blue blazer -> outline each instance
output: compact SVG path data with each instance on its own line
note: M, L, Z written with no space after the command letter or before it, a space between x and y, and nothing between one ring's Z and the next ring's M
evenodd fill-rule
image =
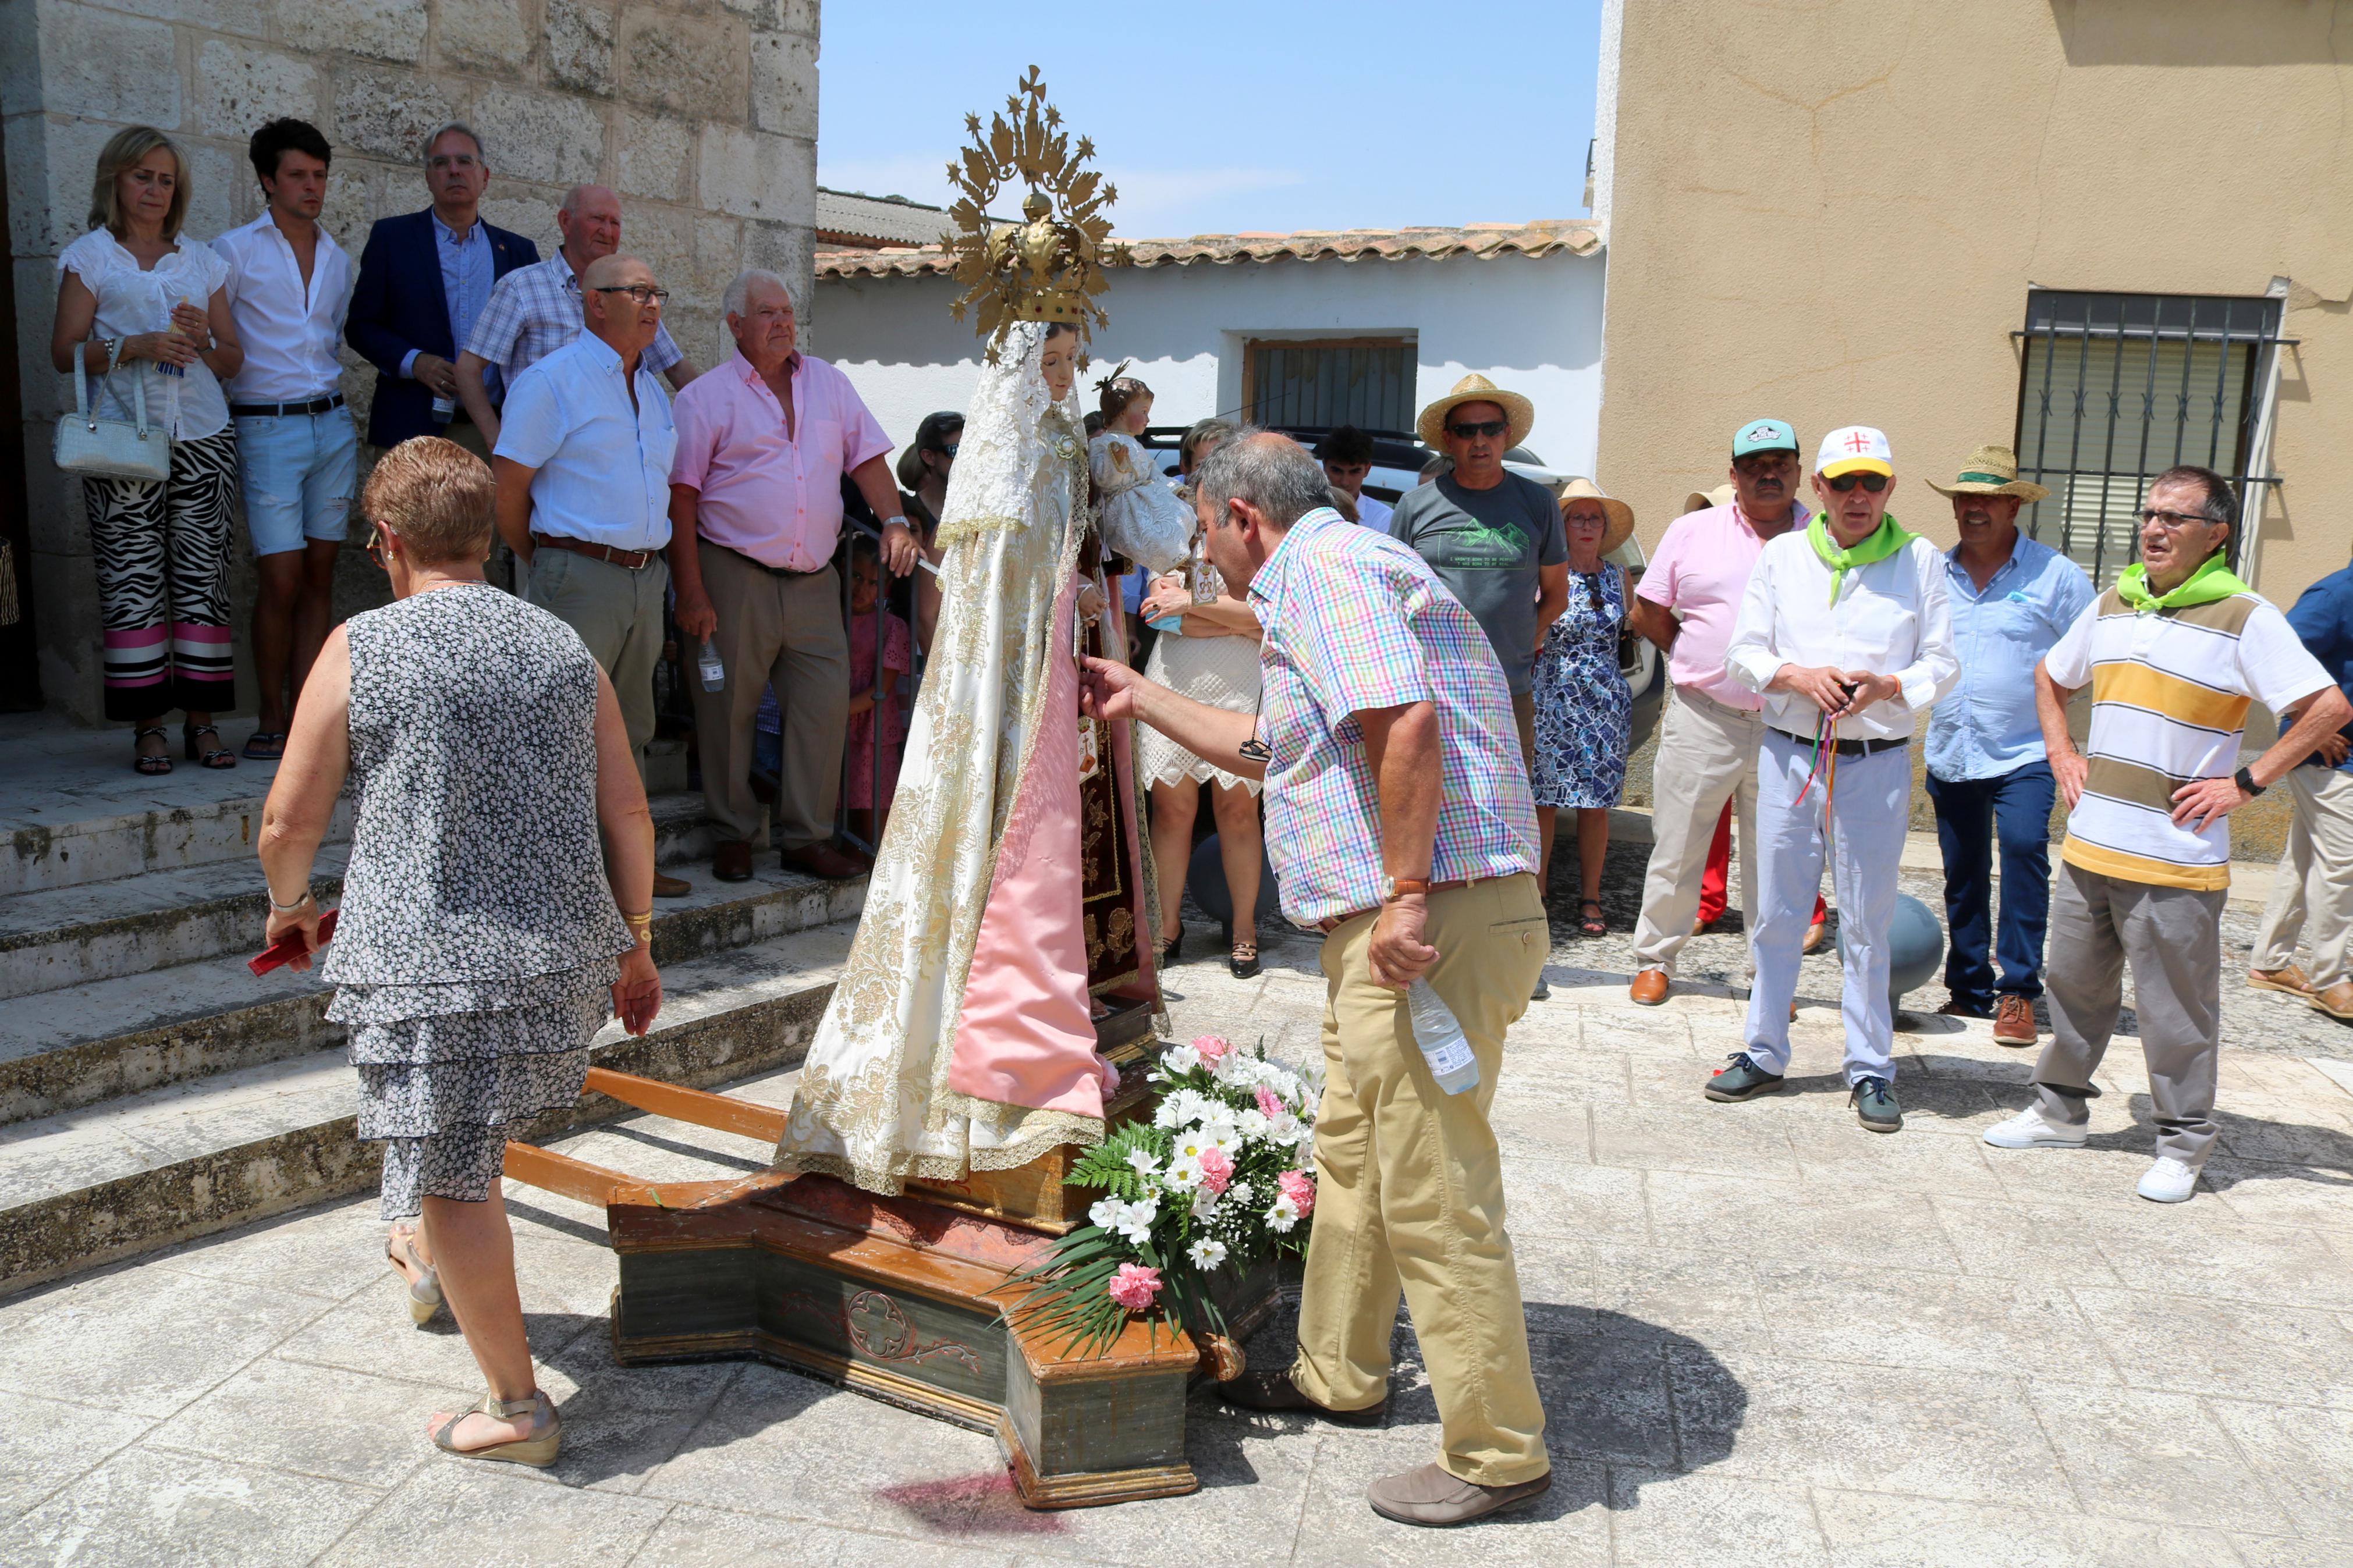
M413 349L455 361L461 346L455 342L438 258L431 208L375 221L365 244L346 318L346 342L380 371L366 435L371 443L385 448L415 436L443 433L431 414L432 393L423 384L401 375L401 363ZM486 224L493 260L493 281L519 267L537 262L541 257L533 240Z

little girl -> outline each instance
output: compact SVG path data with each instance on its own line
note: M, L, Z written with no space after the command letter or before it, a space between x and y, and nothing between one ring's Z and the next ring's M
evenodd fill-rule
M850 830L866 842L879 845L895 788L907 728L900 690L900 678L913 671L912 645L908 626L901 616L881 609L879 562L871 542L860 536L853 547L849 638L851 691L847 734L847 805ZM885 682L879 702L875 693L875 667L879 640ZM880 788L876 770L876 715L882 717Z
M1146 428L1154 401L1152 391L1141 380L1123 374L1124 361L1117 371L1097 382L1103 428L1089 441L1089 458L1098 511L1105 534L1131 540L1149 540L1163 547L1156 552L1166 560L1184 556L1195 524L1189 507L1175 494L1137 437Z

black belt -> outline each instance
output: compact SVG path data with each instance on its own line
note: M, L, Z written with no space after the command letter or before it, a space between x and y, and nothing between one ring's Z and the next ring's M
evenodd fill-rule
M229 410L233 416L313 416L329 412L344 405L345 398L338 393L328 396L300 403L265 404L232 404Z
M1848 756L1874 754L1881 752L1909 747L1910 737L1884 739L1842 738L1835 740L1832 748L1837 754ZM1800 745L1813 745L1813 738L1798 735L1776 726L1768 726L1773 731Z

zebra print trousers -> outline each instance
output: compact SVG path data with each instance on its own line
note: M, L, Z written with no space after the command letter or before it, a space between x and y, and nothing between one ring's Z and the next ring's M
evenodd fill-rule
M208 437L174 442L169 479L164 483L91 478L83 481L103 626L105 714L112 721L145 721L176 709L203 712L224 712L236 705L227 581L229 545L239 492L236 439L232 429Z

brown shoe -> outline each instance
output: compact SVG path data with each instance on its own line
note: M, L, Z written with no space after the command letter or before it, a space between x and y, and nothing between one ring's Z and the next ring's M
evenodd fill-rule
M1550 1489L1550 1472L1512 1486L1485 1486L1458 1479L1434 1463L1375 1482L1368 1489L1367 1500L1374 1511L1394 1521L1425 1527L1448 1527L1468 1523L1486 1516L1529 1505Z
M684 897L692 891L692 885L685 879L657 872L653 879L652 891L656 897L668 898Z
M829 845L813 844L781 850L780 862L785 868L831 880L847 879L863 874L860 865Z
M1669 977L1663 970L1645 969L1637 974L1630 985L1629 994L1630 1000L1639 1005L1653 1006L1662 1005L1667 997L1670 987Z
M725 882L741 882L750 879L753 873L753 847L747 841L724 841L715 847L712 861L712 874L716 879Z
M2342 1022L2353 1023L2353 982L2341 982L2309 994L2306 999L2309 1005Z
M1826 921L1817 921L1810 923L1801 945L1801 953L1808 955L1817 952L1823 945L1827 926Z
M2247 984L2250 988L2275 991L2302 997L2310 997L2315 992L2310 981L2298 966L2292 963L2276 970L2250 969L2247 974Z
M2034 1017L2032 1003L2021 994L2005 994L1999 998L1991 1036L1998 1045L2019 1047L2033 1047L2039 1043L2039 1026Z
M1219 1400L1241 1408L1274 1412L1306 1412L1335 1424L1356 1426L1377 1426L1385 1420L1386 1399L1373 1405L1357 1410L1338 1410L1322 1405L1297 1389L1287 1370L1247 1372L1216 1385Z

